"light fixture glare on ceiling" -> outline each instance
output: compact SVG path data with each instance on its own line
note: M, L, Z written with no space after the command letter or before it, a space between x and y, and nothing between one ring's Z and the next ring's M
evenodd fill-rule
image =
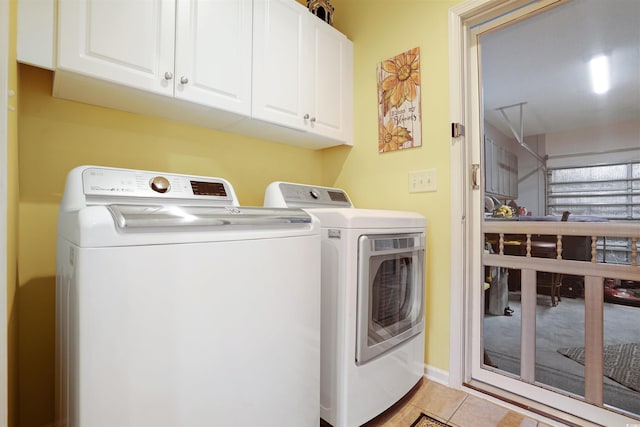
M596 94L602 94L607 92L610 88L610 79L609 60L608 56L603 55L599 55L593 57L589 62L589 66L591 74L592 88Z

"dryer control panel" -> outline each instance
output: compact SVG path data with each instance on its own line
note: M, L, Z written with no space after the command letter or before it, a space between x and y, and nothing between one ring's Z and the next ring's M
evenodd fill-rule
M311 208L352 208L353 206L346 192L342 189L283 182L274 182L269 185L265 193L264 207Z

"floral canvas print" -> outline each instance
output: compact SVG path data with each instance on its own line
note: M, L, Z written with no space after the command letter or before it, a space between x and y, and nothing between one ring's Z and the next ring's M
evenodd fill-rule
M422 145L421 134L421 116L420 59L419 48L415 48L379 63L377 68L378 78L378 104L379 134L378 149L380 153L418 147Z

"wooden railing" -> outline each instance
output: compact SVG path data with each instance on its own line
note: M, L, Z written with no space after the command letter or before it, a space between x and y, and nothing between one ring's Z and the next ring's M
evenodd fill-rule
M518 221L485 221L483 227L484 234L498 236L497 254L484 254L483 261L485 265L497 266L520 269L527 268L532 268L536 270L584 276L599 276L617 278L628 280L640 280L640 274L637 245L640 240L640 223L588 222L554 222ZM596 244L598 237L617 238L626 238L631 240L631 261L629 265L612 264L597 261L597 251ZM563 258L562 236L579 236L591 238L591 258L585 261L567 260ZM537 236L555 236L556 246L556 258L545 258L533 257L531 253L532 241L535 246ZM504 238L513 235L527 236L523 242L526 248L522 256L504 255Z
M484 253L482 259L483 265L502 267L521 270L521 311L522 319L520 376L523 381L535 383L537 272L550 272L584 277L585 325L585 385L584 398L588 402L599 406L603 406L603 351L604 343L603 334L604 310L603 283L606 278L640 281L640 268L637 249L640 238L640 223L586 222L558 222L506 221L484 221L483 232L486 241L492 241L495 253ZM597 240L603 238L625 238L630 240L631 244L629 264L614 264L598 261L597 252ZM563 255L563 238L567 236L580 236L591 240L591 250L584 260L566 259ZM535 248L545 241L547 249L551 248L551 257L535 256ZM514 235L520 248L517 254L505 254L506 243L513 244Z

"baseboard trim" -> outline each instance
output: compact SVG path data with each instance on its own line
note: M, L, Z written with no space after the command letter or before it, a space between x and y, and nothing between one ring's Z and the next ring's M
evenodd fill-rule
M424 369L424 375L427 379L441 384L449 387L449 372L433 366L425 364Z

